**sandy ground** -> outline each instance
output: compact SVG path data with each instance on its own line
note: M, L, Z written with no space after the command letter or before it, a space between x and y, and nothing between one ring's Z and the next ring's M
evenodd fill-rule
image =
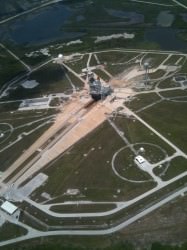
M7 171L4 172L1 178L1 181L5 180L8 176L12 173L22 164L37 150L44 144L58 131L64 126L70 116L71 117L73 114L77 114L75 113L84 106L84 103L81 102L76 100L72 100L72 102L67 104L66 105L63 111L57 115L55 123L34 143L33 142L32 146L23 153L10 167Z
M133 95L133 91L128 87L125 92L120 89L116 89L112 96L107 97L104 101L92 104L91 107L85 108L85 106L93 100L85 93L80 93L76 95L64 106L62 111L58 114L54 123L35 143L18 158L2 176L1 181L5 180L8 176L17 171L18 168L35 152L39 149L40 153L33 159L23 166L24 167L10 179L7 184L10 185L13 183L18 186L28 178L34 175L38 171L42 169L45 165L52 161L69 148L92 131L106 120L109 115L119 107L123 106L124 100L128 95ZM115 101L111 101L114 96L118 97ZM51 141L50 137L54 137L52 141Z
M80 112L79 111L80 116L77 115L68 120L69 123L72 128L59 139L54 145L43 153L40 159L32 165L33 166L26 171L19 179L15 181L15 185L17 186L19 185L28 178L41 169L50 162L56 158L70 147L80 140L82 138L92 131L102 123L104 122L106 118L106 114L105 113L110 111L111 112L107 107L98 105L95 105L88 113L84 114L84 110Z

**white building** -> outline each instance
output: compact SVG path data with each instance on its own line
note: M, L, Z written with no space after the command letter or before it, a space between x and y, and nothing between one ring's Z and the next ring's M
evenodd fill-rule
M14 214L18 208L18 207L8 201L6 201L1 205L1 209L8 213L10 215Z
M139 155L135 157L135 161L139 163L140 164L144 163L145 161L145 159L141 156Z

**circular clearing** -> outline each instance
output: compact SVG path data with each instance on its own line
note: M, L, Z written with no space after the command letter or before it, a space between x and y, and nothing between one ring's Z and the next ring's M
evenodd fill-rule
M117 151L114 155L112 159L112 168L114 172L119 178L129 182L137 183L141 183L151 181L150 176L145 172L144 172L138 168L134 161L135 156L133 152L131 151L130 146L127 146L123 147Z
M145 172L138 168L138 167L134 161L135 156L138 154L143 156L144 158L152 164L154 164L160 161L165 159L168 155L167 155L166 151L157 145L149 143L137 143L135 144L126 146L119 149L114 155L112 159L112 168L114 172L119 178L129 182L139 183L153 181L149 174ZM136 155L132 152L131 147L133 146L137 153Z

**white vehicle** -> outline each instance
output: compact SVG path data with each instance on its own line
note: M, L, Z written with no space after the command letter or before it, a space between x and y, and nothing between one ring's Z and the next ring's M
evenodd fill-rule
M135 157L135 161L139 163L140 164L144 163L145 161L145 159L141 156L139 155Z

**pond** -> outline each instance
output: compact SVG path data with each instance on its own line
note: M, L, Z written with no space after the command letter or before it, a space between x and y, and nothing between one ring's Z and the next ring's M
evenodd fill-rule
M1 27L0 37L2 41L7 40L16 44L20 45L24 44L25 45L34 45L43 44L55 41L61 39L65 40L68 39L74 39L85 34L78 32L68 32L63 30L63 25L68 22L69 18L74 14L74 10L66 6L61 3L57 3L59 4L52 5L43 9L33 13L26 16L23 16L11 22L9 22Z
M174 15L169 12L171 11L161 11L158 16L157 19L157 25L159 26L166 27L170 27L173 23L175 19L175 16Z
M110 15L114 17L122 18L126 20L126 22L125 23L129 25L133 24L144 23L144 15L140 14L136 12L130 12L119 10L117 10L105 8L105 11Z
M180 31L170 28L155 28L153 29L148 29L145 31L144 40L150 42L158 43L159 44L161 49L166 50L183 50L187 51L187 42L182 41L177 37L177 33Z

